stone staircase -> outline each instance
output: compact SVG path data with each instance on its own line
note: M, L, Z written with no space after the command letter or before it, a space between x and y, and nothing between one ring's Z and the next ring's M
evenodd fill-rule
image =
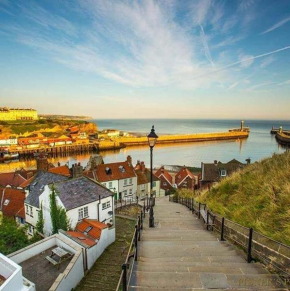
M169 202L168 197L156 199L156 206L154 207L155 219L155 228L150 228L145 224L139 245L138 261L135 263L131 278L129 290L133 291L188 290L274 290L276 291L288 290L278 276L271 274L259 263L247 263L243 252L228 242L219 241L215 234L206 230L203 224L186 207L176 203ZM145 220L148 222L148 215Z

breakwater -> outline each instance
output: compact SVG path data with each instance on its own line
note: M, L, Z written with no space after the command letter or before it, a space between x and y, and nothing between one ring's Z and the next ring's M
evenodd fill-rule
M240 132L234 131L235 132L212 133L185 134L183 135L163 135L158 137L157 143L161 144L172 143L180 143L206 141L230 140L235 139L244 139L249 136L249 132L239 131ZM140 145L144 145L148 143L147 136L141 137L130 137L118 138L118 142L127 146Z

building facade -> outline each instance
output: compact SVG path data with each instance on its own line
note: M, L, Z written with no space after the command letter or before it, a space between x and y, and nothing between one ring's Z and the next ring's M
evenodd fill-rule
M13 108L3 107L4 108L0 108L0 121L6 121L25 120L38 120L38 114L36 110L34 109L29 108L27 109Z

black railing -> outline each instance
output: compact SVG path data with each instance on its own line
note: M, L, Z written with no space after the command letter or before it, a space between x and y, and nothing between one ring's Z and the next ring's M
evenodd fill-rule
M133 270L135 261L139 260L138 259L138 243L141 239L141 232L143 228L143 223L145 216L145 211L144 213L142 209L141 214L138 218L133 235L129 249L127 255L125 262L122 265L122 270L120 278L117 286L116 291L127 291Z
M207 230L219 233L221 241L228 240L239 246L247 252L247 262L249 263L254 260L259 260L266 264L271 265L279 275L289 279L290 277L290 246L283 244L261 234L255 231L251 228L248 228L227 219L219 215L214 213L208 208L206 204L198 202L193 198L181 198L173 196L169 196L169 201L181 204L187 207L200 218L202 219L206 226Z

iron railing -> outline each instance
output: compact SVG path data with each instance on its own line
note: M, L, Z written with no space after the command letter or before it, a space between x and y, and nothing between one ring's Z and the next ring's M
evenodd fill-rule
M241 225L212 212L207 206L206 204L198 202L193 198L181 198L173 196L169 196L169 201L181 204L187 207L201 219L202 219L206 226L207 230L214 231L220 235L220 241L228 240L241 247L247 254L247 262L249 263L254 260L258 260L267 265L269 265L281 276L289 280L290 276L290 246L288 246L263 235L255 231L251 228L245 227Z
M141 239L141 232L143 229L143 223L145 216L145 211L144 213L142 209L141 214L138 218L133 235L129 249L124 264L122 264L122 270L118 283L116 290L117 291L127 291L129 286L129 284L134 267L134 263L138 260L138 243Z

